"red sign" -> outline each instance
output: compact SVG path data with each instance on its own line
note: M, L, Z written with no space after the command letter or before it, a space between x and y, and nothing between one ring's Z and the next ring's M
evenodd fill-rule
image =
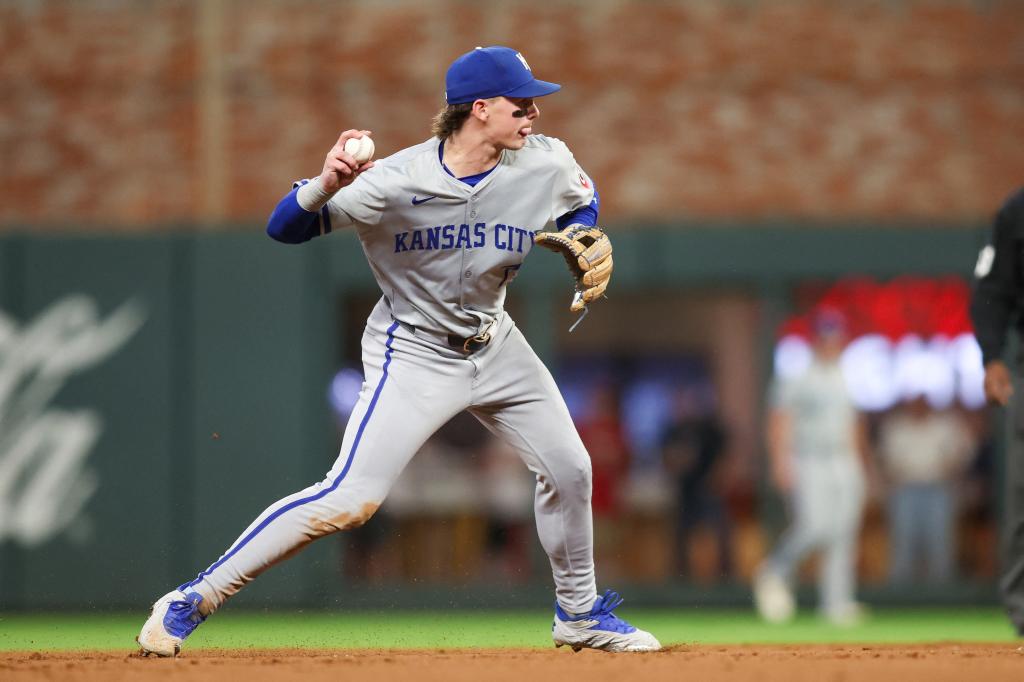
M811 338L811 320L817 312L823 309L837 310L845 316L848 338L853 339L866 334L882 334L895 341L912 334L925 338L941 335L951 337L973 332L969 314L970 287L964 280L954 277L934 279L915 277L902 277L883 283L866 278L851 278L839 281L824 290L808 287L798 293L798 299L802 299L806 313L789 318L779 329L779 337L793 334Z

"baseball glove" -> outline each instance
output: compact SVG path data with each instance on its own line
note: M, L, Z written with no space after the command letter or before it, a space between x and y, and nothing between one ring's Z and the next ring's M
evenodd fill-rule
M535 234L534 243L561 254L565 259L571 273L575 279L576 293L570 307L570 311L579 311L598 298L605 292L613 269L612 248L611 242L601 228L573 224L558 232L543 232Z

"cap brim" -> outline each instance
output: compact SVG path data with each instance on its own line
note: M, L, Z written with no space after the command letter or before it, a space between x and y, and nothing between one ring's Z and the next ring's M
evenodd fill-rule
M532 81L503 94L504 97L521 98L533 98L540 97L551 94L560 90L562 85L535 79Z

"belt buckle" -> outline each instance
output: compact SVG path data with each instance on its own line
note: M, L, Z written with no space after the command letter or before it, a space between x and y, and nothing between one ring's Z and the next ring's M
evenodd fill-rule
M489 343L491 336L490 331L476 336L467 338L463 345L463 350L468 353L475 351L469 347L475 342L481 345L477 349L481 348Z

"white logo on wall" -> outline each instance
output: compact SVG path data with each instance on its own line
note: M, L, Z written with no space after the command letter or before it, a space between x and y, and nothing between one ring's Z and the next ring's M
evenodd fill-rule
M976 278L983 278L989 274L994 261L995 253L995 248L991 245L986 245L979 253L974 272Z
M101 320L95 301L88 296L75 294L57 301L23 326L0 310L0 541L10 538L28 547L41 544L69 527L98 487L97 474L86 466L86 458L103 430L103 419L94 409L61 409L50 404L71 376L102 363L124 345L144 323L145 314L139 302L129 301Z

